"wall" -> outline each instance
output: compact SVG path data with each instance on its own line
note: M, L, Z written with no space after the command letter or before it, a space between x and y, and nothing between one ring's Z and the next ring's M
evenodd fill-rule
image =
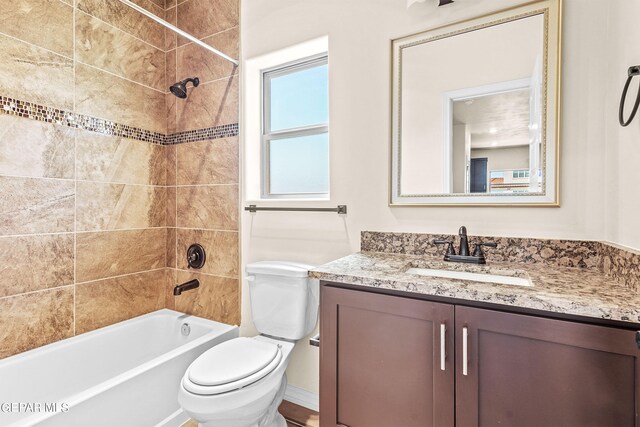
M0 240L0 358L168 306L231 323L239 323L237 178L238 172L237 137L215 138L235 133L225 129L237 121L237 71L168 33L159 25L115 0L68 0L13 0L0 11ZM179 24L236 56L238 52L238 2L228 1L222 8L211 2L188 0L177 5L169 1L167 14L181 12ZM209 248L209 259L199 292L186 294L175 300L169 292L178 280L187 280L182 261L187 244L196 239ZM180 104L167 91L178 75L200 74L203 84ZM135 0L160 17L166 17L164 0ZM177 141L203 140L174 146L163 146L167 132ZM202 140L202 127L215 139Z
M202 140L168 147L168 212L169 238L167 246L167 266L171 268L167 292L175 285L196 278L200 281L200 288L175 297L168 293L167 305L180 311L231 324L240 324L239 245L239 160L238 137L233 137ZM238 69L232 64L183 39L167 32L167 78L171 83L190 77L199 77L200 86L188 90L188 99L183 100L168 93L167 98L169 132L185 132L206 128L238 123ZM239 1L187 0L182 2L168 2L167 19L181 28L234 58L239 56ZM202 244L207 254L207 260L202 270L197 273L187 271L186 253L189 246L196 242Z
M362 230L402 231L451 233L464 223L472 235L588 239L601 239L604 234L604 169L602 163L605 151L604 104L607 77L603 58L608 42L601 36L607 32L606 3L595 0L566 0L564 22L561 151L561 208L517 208L517 215L510 214L515 209L499 208L392 208L388 207L390 40L402 36L521 3L515 0L460 0L439 9L434 1L414 5L408 11L403 0L311 0L303 2L292 0L252 0L242 5L242 59L248 59L317 37L329 35L331 201L325 203L301 202L288 204L311 206L348 204L349 213L345 218L332 214L272 213L244 214L242 222L244 262L267 259L287 259L319 264L359 250L359 235ZM316 393L318 385L318 351L302 342L297 347L288 372L290 384ZM252 333L248 302L243 304L243 333ZM250 105L243 104L243 110L252 109Z
M471 149L471 158L488 158L488 172L495 170L522 169L529 169L529 146L510 147L506 147L491 149Z
M626 80L628 66L640 65L640 45L636 42L640 36L640 29L633 23L640 12L640 2L609 2L609 30L606 41L611 56L607 63L607 92L605 117L607 136L607 144L606 163L607 167L606 200L606 239L630 247L640 249L640 227L638 227L638 212L640 212L640 191L638 187L638 166L640 162L640 116L636 118L628 127L622 128L618 122L618 108L623 87ZM629 89L625 111L627 119L638 91L638 77L635 78Z

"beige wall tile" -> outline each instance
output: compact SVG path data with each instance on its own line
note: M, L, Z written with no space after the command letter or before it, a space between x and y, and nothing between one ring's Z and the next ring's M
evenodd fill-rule
M168 92L171 85L172 85L178 81L177 74L176 75L177 70L176 65L177 56L177 52L175 49L167 52L166 55L166 81L165 90Z
M177 283L176 276L178 272L174 269L170 268L165 268L165 277L166 281L165 290L165 308L172 309L170 310L175 310L175 299L173 295L173 289Z
M76 282L82 282L89 281L161 268L165 265L166 241L166 232L164 228L155 229L99 232L78 233L76 244Z
M184 131L204 128L238 122L238 75L234 77L203 84L196 88L189 91L189 95L188 102L181 102L177 103L177 125L178 131Z
M223 230L238 230L238 210L239 202L237 185L217 185L215 186L199 186L177 187L177 227Z
M164 269L152 271L76 285L76 334L87 332L157 310L164 307L166 276Z
M169 92L166 96L167 132L167 134L171 134L176 133L177 128L176 117L176 113L178 98Z
M188 291L183 293L179 296L173 297L176 310L182 312L229 324L240 324L240 310L239 303L240 299L239 290L239 284L237 279L225 278L190 272L178 271L176 283L182 283L197 278L200 282L200 287L194 290Z
M0 237L0 270L2 278L0 282L0 298L13 295L72 284L74 277L74 241L73 234L58 234L56 235L41 235L14 237Z
M0 299L0 352L0 358L6 357L69 337L73 335L74 314L73 303L73 286L10 297Z
M118 1L92 0L77 0L76 3L78 9L97 18L117 27L122 30L147 42L160 49L164 49L164 32L162 26L122 3Z
M75 142L74 137L75 131L68 127L50 124L10 115L0 114L0 175L8 175L29 177L74 178L74 152Z
M239 21L239 0L188 0L177 5L177 11L178 27L193 35L198 38L203 38L238 25ZM184 44L184 41L178 41L179 45Z
M179 185L208 184L229 184L238 183L239 158L238 153L238 137L232 137L181 144L177 145L177 180Z
M79 181L76 186L76 221L78 231L94 231L139 228L162 227L166 226L167 195L165 187L97 183Z
M201 83L208 82L230 76L238 72L237 66L225 59L211 53L196 44L190 43L178 48L178 75L183 76L198 76ZM235 59L239 58L239 26L203 39L203 41Z
M168 51L175 48L177 45L177 34L169 29L165 29L165 50ZM166 10L166 20L171 24L177 26L177 18L176 11L178 10L174 7Z
M115 27L79 11L76 15L76 60L110 72L122 77L154 88L161 91L165 90L165 52L142 41Z
M4 0L0 9L0 32L47 49L70 58L73 58L73 7L58 0Z
M239 252L239 237L237 232L216 231L185 229L177 229L177 268L184 270L188 270L186 255L188 247L194 243L199 243L205 248L206 254L206 262L202 269L197 271L202 273L230 277L234 277L238 275Z
M166 223L167 227L176 227L177 223L176 222L177 209L176 205L177 201L177 192L175 187L166 187L167 198L166 201Z
M166 147L141 141L120 137L102 135L86 131L78 131L77 138L77 179L82 180L131 184L139 184L164 185L166 170Z
M0 35L0 76L0 93L6 96L15 96L22 100L68 110L73 109L73 60L48 51L30 44L24 43L6 36Z
M172 185L176 185L176 167L177 145L169 145L165 147L167 169L166 176L166 185L170 186Z
M172 7L175 7L177 3L177 0L165 0L165 9L168 9Z
M177 232L176 228L167 228L166 258L166 267L175 268L177 267L177 263L176 258L177 254L176 250L177 240ZM186 252L180 255L186 257Z
M0 177L0 231L0 235L7 235L64 232L73 231L74 203L74 181L44 179Z
M111 120L123 124L162 133L166 133L166 111L164 93L146 87L79 63L76 66L76 112Z

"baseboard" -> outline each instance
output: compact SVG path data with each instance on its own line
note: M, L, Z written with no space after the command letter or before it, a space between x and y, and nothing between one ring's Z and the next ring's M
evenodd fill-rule
M295 404L302 406L317 412L319 411L319 395L298 387L297 387L288 384L285 393L284 399Z

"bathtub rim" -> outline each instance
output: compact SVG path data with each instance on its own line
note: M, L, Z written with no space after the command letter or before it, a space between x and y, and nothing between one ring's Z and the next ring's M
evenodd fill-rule
M223 331L211 331L193 340L149 360L142 364L127 370L117 375L79 392L55 401L58 404L65 403L70 410L74 407L102 393L160 365L221 335L236 331L239 335L239 326L227 324L164 308L110 325L58 341L11 356L0 361L0 368L12 365L25 358L32 358L68 345L70 341L83 341L103 334L110 330L123 328L128 324L141 322L147 318L162 315L170 315L178 320L188 321L205 326L214 324L225 327ZM10 424L9 427L28 426L41 422L60 414L60 412L44 412L31 414Z

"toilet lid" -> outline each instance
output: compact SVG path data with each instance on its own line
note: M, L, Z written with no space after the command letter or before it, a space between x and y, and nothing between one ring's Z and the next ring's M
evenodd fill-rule
M221 387L228 390L239 388L246 385L244 379L249 379L253 382L263 377L273 370L282 357L279 347L275 344L244 337L240 337L221 343L204 353L189 366L187 375L188 379L193 385L216 388L216 386L233 385L232 387ZM234 384L240 382L244 384Z

